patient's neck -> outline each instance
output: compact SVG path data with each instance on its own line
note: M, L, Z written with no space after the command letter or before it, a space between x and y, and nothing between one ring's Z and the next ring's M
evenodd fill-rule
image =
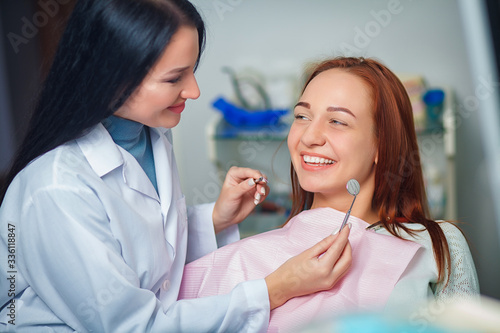
M315 193L311 209L323 207L329 207L347 213L350 207L354 197L348 193L341 195L334 196L330 195L325 195L321 193ZM357 196L351 211L350 215L361 219L370 224L376 223L379 220L377 211L371 207L372 200L372 196L367 194L366 193L359 193Z

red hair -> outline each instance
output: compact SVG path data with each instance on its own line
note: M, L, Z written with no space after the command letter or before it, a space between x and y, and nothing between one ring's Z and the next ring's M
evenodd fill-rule
M378 61L371 59L344 57L340 57L321 62L314 67L306 82L302 92L313 79L319 74L330 69L339 69L352 74L363 80L371 92L376 141L378 153L378 161L375 172L375 189L372 201L372 208L378 212L379 222L394 236L401 238L400 229L412 235L416 232L406 227L402 222L419 223L429 232L439 273L438 281L444 280L446 268L450 269L450 257L448 243L439 224L430 218L428 208L416 135L414 126L412 106L404 86L394 73ZM291 169L292 193L292 208L288 221L303 210L310 208L313 200L313 193L303 190L300 186L297 175L292 164Z

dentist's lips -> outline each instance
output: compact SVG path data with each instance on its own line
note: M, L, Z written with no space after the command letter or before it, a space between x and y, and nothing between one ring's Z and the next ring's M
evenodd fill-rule
M168 107L167 109L175 113L179 114L184 110L185 106L185 102L182 103Z

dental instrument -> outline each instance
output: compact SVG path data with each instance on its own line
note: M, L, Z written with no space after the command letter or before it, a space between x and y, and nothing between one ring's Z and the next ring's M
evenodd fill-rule
M341 231L347 222L349 218L354 202L356 199L357 194L359 194L360 188L358 181L354 179L350 179L347 183L346 188L349 193L354 196L354 198L348 211L346 214L342 224L341 225L339 232Z
M256 184L261 183L268 183L268 182L267 178L266 178L262 176L260 177L259 178L254 180L254 181Z

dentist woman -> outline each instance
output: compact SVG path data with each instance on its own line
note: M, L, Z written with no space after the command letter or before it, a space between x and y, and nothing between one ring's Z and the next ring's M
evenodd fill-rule
M227 295L176 301L185 263L208 253L238 237L237 226L269 192L267 185L257 184L252 180L263 175L258 171L244 168L232 168L228 174L217 202L187 209L181 191L172 146L171 129L178 124L187 100L197 98L200 94L194 75L205 40L204 24L195 8L187 0L82 0L77 3L63 35L52 66L42 90L25 138L8 176L7 188L3 190L0 211L0 331L33 332L214 332L261 332L267 329L270 311L294 297L330 289L350 266L351 255L347 229L335 236L330 236L288 261L263 279L240 283Z

